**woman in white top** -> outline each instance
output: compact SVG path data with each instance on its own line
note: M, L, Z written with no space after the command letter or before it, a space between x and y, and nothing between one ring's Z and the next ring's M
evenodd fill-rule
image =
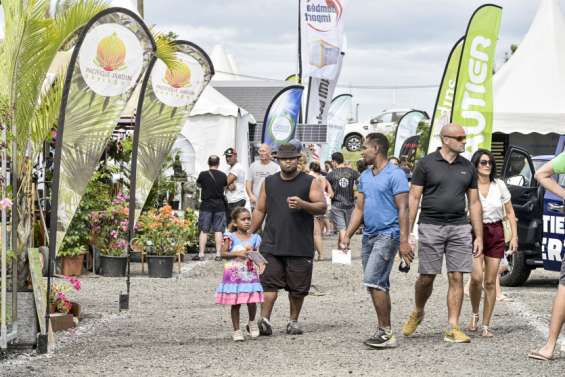
M505 254L505 240L502 221L505 215L510 223L512 231L512 238L509 243L509 252L514 253L518 246L516 218L512 207L510 194L504 182L495 178L496 174L495 160L491 152L481 149L474 153L471 161L475 168L478 180L478 187L480 199L482 206L483 230L483 254L479 257L474 259L469 292L472 308L472 318L466 330L473 331L478 330L480 300L483 287L485 292L482 325L482 336L489 337L493 336L489 329L491 319L496 299L495 286L500 263Z

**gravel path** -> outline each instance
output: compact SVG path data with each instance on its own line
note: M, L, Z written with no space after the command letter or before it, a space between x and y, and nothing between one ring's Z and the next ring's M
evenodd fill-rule
M118 313L118 294L125 286L122 279L85 277L79 297L85 317L78 328L71 332L59 333L56 351L48 355L25 354L0 362L1 376L290 376L373 376L378 375L413 376L563 376L565 368L565 357L549 363L527 360L527 351L541 344L556 283L556 274L535 272L532 281L525 287L506 290L515 298L514 302L497 304L493 321L494 339L474 337L471 344L449 344L443 341L442 332L446 322L446 276L437 277L435 290L428 304L425 320L412 338L404 338L399 331L413 304L413 286L416 276L415 270L406 275L394 270L392 277L393 324L400 342L398 349L378 351L367 349L361 342L374 331L376 318L369 297L361 284L361 264L359 258L359 237L354 238L354 260L352 266L333 265L326 260L315 265L315 282L327 295L306 298L301 319L306 332L301 336L287 336L284 331L288 314L288 300L283 294L276 305L272 320L275 330L274 336L236 344L231 341L231 327L228 309L214 305L214 291L221 275L222 263L211 261L185 264L181 275L171 279L133 278L130 311ZM466 299L462 322L468 318L470 304ZM327 240L327 249L336 242ZM247 320L242 311L242 322Z

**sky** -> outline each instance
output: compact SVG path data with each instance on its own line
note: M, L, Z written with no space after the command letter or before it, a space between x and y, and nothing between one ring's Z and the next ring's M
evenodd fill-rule
M475 8L486 2L473 0L347 0L345 12L345 29L348 45L337 93L350 92L359 106L359 117L362 122L387 108L416 108L432 112L437 89L368 90L354 88L359 85L389 86L408 85L438 85L451 47L465 32L468 20ZM192 41L210 53L215 45L220 44L234 57L241 74L279 79L283 79L297 70L297 0L145 0L145 21L159 30L176 32L180 38ZM502 64L511 44L519 44L526 33L534 16L540 0L501 0L492 2L503 7L502 23L497 48L497 65ZM116 5L135 4L137 0L112 0ZM565 0L556 0L564 7Z

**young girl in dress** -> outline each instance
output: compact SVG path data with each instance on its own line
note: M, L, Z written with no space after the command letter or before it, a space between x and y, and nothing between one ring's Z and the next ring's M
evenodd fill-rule
M243 207L238 207L232 213L232 223L224 238L224 242L221 255L227 260L224 266L223 278L216 292L216 304L231 305L231 317L234 330L233 341L244 341L245 337L240 328L240 306L246 303L249 315L249 321L246 327L246 331L252 339L259 337L259 331L255 319L257 308L257 303L263 302L263 289L259 280L259 274L263 272L265 266L262 262L257 267L250 258L258 251L262 238L256 234L248 234L251 224L251 213Z

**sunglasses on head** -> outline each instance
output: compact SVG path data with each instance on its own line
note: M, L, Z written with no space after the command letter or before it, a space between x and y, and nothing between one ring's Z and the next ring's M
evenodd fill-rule
M489 160L480 160L479 163L482 166L492 166L492 162Z
M444 135L444 137L450 138L455 140L459 142L462 142L466 140L466 136L456 136Z

